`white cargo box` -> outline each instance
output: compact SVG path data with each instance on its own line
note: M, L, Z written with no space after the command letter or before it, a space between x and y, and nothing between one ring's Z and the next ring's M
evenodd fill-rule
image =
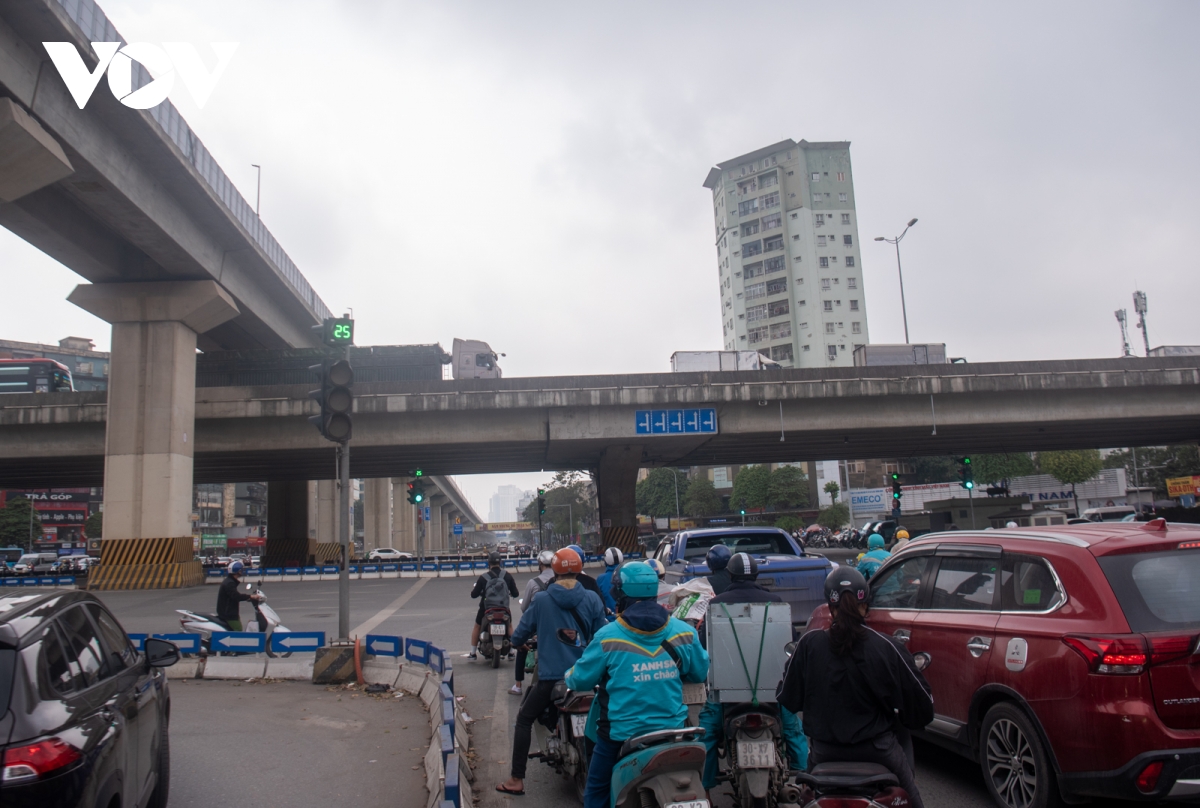
M672 372L709 372L759 370L769 367L779 367L779 363L756 351L678 351L671 355Z
M776 687L783 677L786 660L785 645L792 640L791 607L786 603L752 603L740 604L719 603L710 605L706 618L707 647L710 658L708 685L710 693L716 693L721 703L751 702L757 680L757 700L761 703L774 703Z

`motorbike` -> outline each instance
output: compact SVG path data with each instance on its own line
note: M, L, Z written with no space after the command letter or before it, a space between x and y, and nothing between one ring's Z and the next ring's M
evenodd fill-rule
M282 625L279 615L267 603L267 598L260 588L244 582L239 588L245 593L261 596L259 600L251 601L254 611L254 617L247 622L246 630L265 633L265 647L268 657L291 657L291 650L278 655L271 650L271 638L275 632L284 633L290 630ZM215 614L184 609L176 609L177 613L181 614L180 623L183 632L199 635L202 650L206 655L209 651L212 632L227 632L231 628Z
M588 773L588 767L593 745L584 735L587 718L594 696L592 692L582 693L568 690L564 682L558 681L552 694L553 704L534 725L539 752L531 755L571 779L581 800L584 794ZM546 725L553 721L553 729Z
M782 731L782 724L777 705L764 703L753 705L748 703L725 705L724 736L726 740L729 769L726 775L733 787L736 804L748 808L767 808L774 802L773 795L781 794L788 773L786 747Z
M810 772L792 772L794 782L786 783L780 793L781 808L788 803L807 808L906 808L910 805L908 793L899 786L896 776L883 765L861 762L829 762L816 765Z
M485 610L480 632L477 650L478 655L490 660L492 668L499 668L501 659L512 652L510 640L511 636L511 613L509 609L504 607L490 607Z
M611 781L610 805L614 808L710 808L702 783L705 749L700 740L704 733L703 728L683 728L653 732L630 739L623 744Z

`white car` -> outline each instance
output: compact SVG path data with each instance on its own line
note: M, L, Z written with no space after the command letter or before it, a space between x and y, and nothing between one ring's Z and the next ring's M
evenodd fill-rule
M411 553L402 552L392 548L379 548L371 551L368 557L368 561L395 561L410 560L414 557Z

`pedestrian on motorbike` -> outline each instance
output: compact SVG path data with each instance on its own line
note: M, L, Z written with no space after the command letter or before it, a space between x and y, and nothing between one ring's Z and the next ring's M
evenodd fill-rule
M699 627L699 639L707 649L707 624L721 615L719 604L746 603L783 603L783 598L757 584L758 566L754 558L746 553L738 553L732 556L727 568L731 577L730 586L721 594L714 597L710 603L706 617ZM721 702L707 701L700 714L697 724L706 730L703 739L706 750L706 758L702 776L702 782L707 792L716 786L718 773L717 746L724 734L724 711ZM781 705L780 714L783 736L787 746L790 768L797 771L807 767L808 746L798 718Z
M552 703L554 686L589 647L589 643L605 625L604 609L599 597L579 584L577 576L582 570L582 558L569 547L555 552L552 565L556 580L543 592L537 593L526 607L521 620L513 634L512 645L520 648L534 635L539 637L537 669L538 681L532 685L522 702L516 721L510 778L495 787L502 794L524 795L524 780L533 724ZM574 637L573 642L560 641L559 630Z
M616 604L611 594L611 584L613 575L618 566L622 564L624 557L622 551L616 547L609 547L604 554L605 571L598 577L597 582L609 619L615 619Z
M727 568L732 552L725 544L714 544L708 551L706 555L706 564L709 570L708 581L715 595L721 594L732 583Z
M912 808L924 808L915 780L911 744L907 731L923 728L934 718L932 692L904 645L867 627L869 585L859 571L843 566L831 571L823 587L833 622L829 629L808 631L799 641L777 691L780 704L795 713L803 713L803 730L810 740L809 768L823 762L869 762L883 765L896 775L901 787L908 793Z
M859 557L856 567L866 580L870 579L878 570L887 559L891 557L891 553L884 549L885 543L883 537L877 533L873 533L868 539L868 551Z
M604 602L604 597L597 580L585 572L581 571L577 576L577 581L586 589L593 592ZM574 551L582 561L586 556L585 552L581 546L572 544L566 548Z
M710 663L694 629L683 621L670 617L666 609L657 603L658 579L649 565L637 561L621 567L616 595L619 617L599 630L580 658L565 674L565 684L573 691L587 691L600 686L588 716L586 735L594 744L583 802L584 808L608 808L612 776L623 742L650 732L683 728L687 717L681 683L705 681Z
M910 541L910 533L903 527L898 527L893 536L895 542L891 550L892 555L898 552Z
M482 598L471 634L471 650L467 657L473 660L477 658L477 649L483 619L486 608L501 605L508 608L508 598L518 598L520 594L513 576L502 568L502 561L499 553L491 552L487 558L489 570L478 578L471 592L471 598ZM501 581L503 585L493 584L489 589L489 583L493 581Z
M522 614L528 611L535 595L547 589L554 580L554 573L552 567L554 552L549 550L544 550L537 555L539 573L527 582L524 593L524 598L520 601L522 606ZM512 695L521 695L523 682L526 669L526 659L529 652L523 649L518 649L516 654L515 675L515 685L508 691Z
M219 619L228 626L229 631L241 632L243 627L240 618L240 602L247 601L257 601L261 599L258 595L245 594L239 591L244 564L241 560L234 560L227 568L227 573L218 590L216 612Z

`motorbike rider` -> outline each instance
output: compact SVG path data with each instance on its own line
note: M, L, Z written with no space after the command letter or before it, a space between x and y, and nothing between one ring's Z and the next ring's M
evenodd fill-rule
M536 594L526 608L512 638L512 645L522 647L534 634L540 638L537 663L538 681L531 686L522 703L516 721L510 778L495 787L498 792L515 795L524 794L524 780L533 724L552 702L553 687L590 646L590 642L607 623L604 617L604 608L598 596L582 587L576 578L582 570L582 558L570 548L564 548L555 553L551 566L556 579L545 591ZM564 629L573 634L575 640L571 645L559 639L559 629Z
M894 554L900 551L910 540L910 533L902 526L897 528L893 536L895 542L890 553Z
M555 553L550 550L543 550L538 554L537 559L539 573L527 582L524 593L524 598L520 601L522 608L522 614L529 610L533 599L536 594L547 589L554 580L554 573L552 569L552 564ZM526 666L527 651L519 649L516 654L515 673L515 685L508 691L512 695L521 695Z
M731 580L727 570L727 566L732 555L732 551L725 544L714 544L708 551L706 555L706 563L709 570L708 581L715 595L721 594L729 585Z
M829 629L808 631L799 641L777 691L780 704L795 713L803 713L803 728L810 741L810 766L825 762L871 762L885 766L896 775L901 787L907 791L913 808L924 808L915 780L911 748L906 729L920 729L934 719L932 692L907 649L897 641L867 627L869 584L858 570L843 566L830 572L823 587L833 620Z
M216 612L219 619L228 626L229 630L237 632L242 631L242 624L240 618L240 602L262 600L258 595L243 594L239 589L241 575L245 567L241 560L235 560L227 567L227 573L218 590Z
M581 571L577 576L577 580L584 588L593 592L599 597L603 603L604 597L597 580L585 572ZM582 562L586 557L586 553L580 545L569 545L567 549L571 549L578 555Z
M710 602L707 614L699 629L700 642L707 648L707 625L711 619L721 619L720 603L783 603L783 598L757 584L758 568L756 560L747 553L736 553L730 560L727 568L731 578L730 586ZM705 789L710 790L716 785L718 772L717 746L723 736L724 728L724 711L721 703L708 701L700 713L698 725L706 730L703 739L706 749L706 758L702 778ZM807 766L808 746L798 718L782 706L780 712L783 735L787 746L790 769L801 770Z
M604 556L605 571L598 577L597 583L608 614L610 615L610 619L615 619L616 605L611 593L611 584L613 575L618 566L622 564L624 557L622 551L616 547L610 547L605 551Z
M653 569L659 582L658 587L658 601L664 605L668 605L670 597L673 587L665 582L666 569L662 562L655 558L649 558L644 562Z
M623 741L650 732L682 728L688 715L683 700L682 682L703 682L707 676L709 660L695 632L687 623L672 617L657 601L658 577L647 563L631 562L620 568L616 595L619 617L599 630L578 661L565 673L565 684L573 691L587 691L600 686L588 716L586 735L595 745L589 765L583 808L607 808L613 771Z
M868 551L859 558L856 567L866 580L870 579L878 570L887 559L891 557L890 553L884 549L885 543L883 537L877 533L872 533L868 539Z
M471 592L471 598L481 598L480 604L471 634L471 650L467 657L473 660L477 658L477 649L481 627L485 611L485 600L484 596L490 580L497 579L503 579L508 595L512 598L518 598L520 594L517 588L515 580L511 574L503 570L501 557L497 552L490 552L487 558L489 570L478 578Z

